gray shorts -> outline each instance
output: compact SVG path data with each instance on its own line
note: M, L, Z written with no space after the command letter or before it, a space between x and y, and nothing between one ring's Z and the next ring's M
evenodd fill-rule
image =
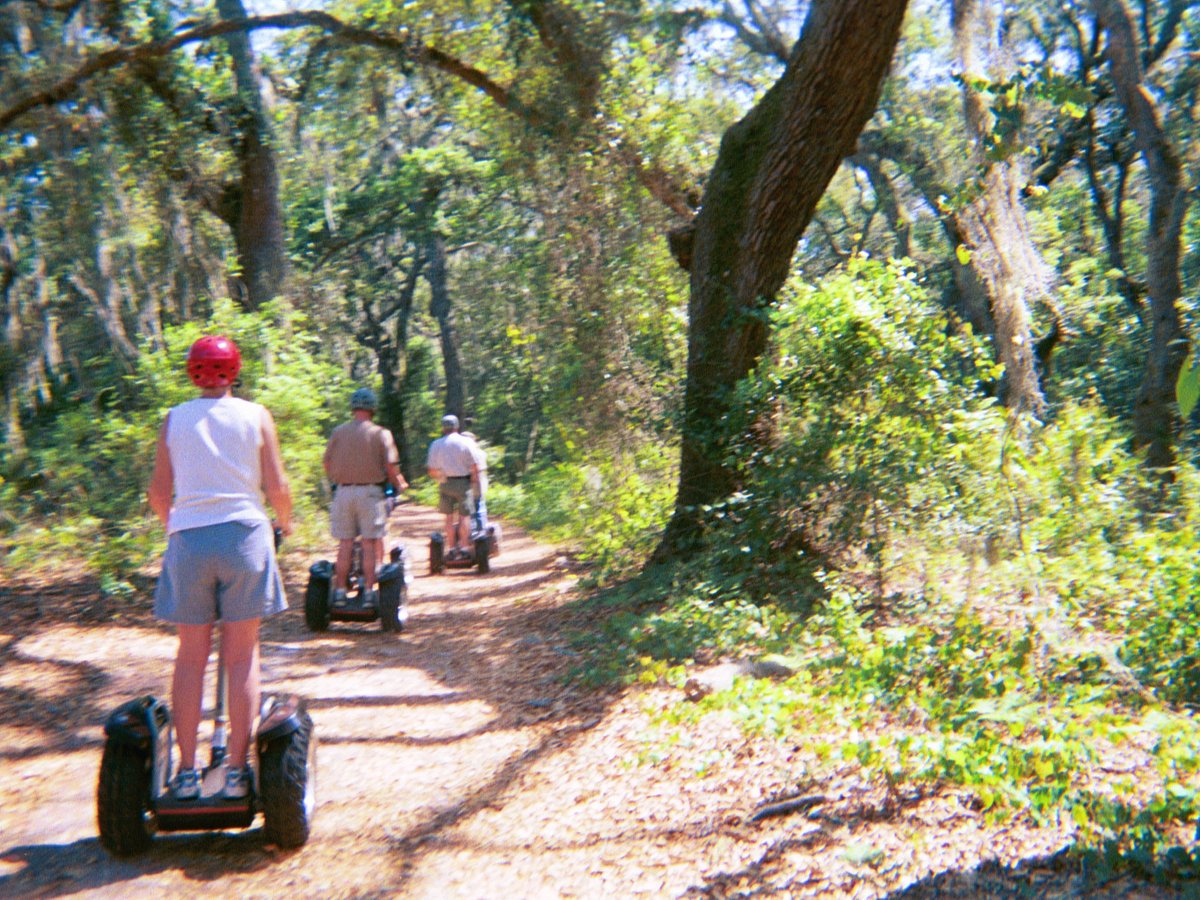
M463 477L449 477L440 485L439 496L439 508L440 512L447 515L457 513L463 516L471 516L474 512L474 502L470 476Z
M155 595L154 614L174 624L210 624L216 621L235 622L265 617L287 609L286 597L275 555L273 529L267 521L231 522L180 531L170 535Z
M332 537L341 540L350 540L360 535L368 540L385 537L388 511L383 490L379 485L339 485L330 508L330 522Z

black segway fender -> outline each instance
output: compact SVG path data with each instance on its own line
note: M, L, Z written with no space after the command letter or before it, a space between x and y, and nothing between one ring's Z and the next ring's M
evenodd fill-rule
M402 548L397 548L393 550L393 561L384 566L378 577L379 616L381 621L381 627L384 632L402 632L409 614L406 607L407 585L411 581L410 562Z
M442 573L445 568L445 536L440 532L436 532L431 535L429 548L430 568L431 574L437 575Z
M171 719L168 707L163 702L152 696L147 695L127 702L119 707L110 714L104 725L105 736L110 740L149 752L160 734L165 732L171 727Z
M473 536L474 560L479 574L488 574L490 571L490 549L486 533L478 533Z
M331 615L329 598L334 568L333 564L325 559L310 566L310 572L305 594L305 622L309 630L319 632L328 630Z
M305 701L295 694L278 697L269 697L264 705L266 712L262 715L256 736L260 751L264 751L267 745L276 740L291 734L300 729L304 719Z

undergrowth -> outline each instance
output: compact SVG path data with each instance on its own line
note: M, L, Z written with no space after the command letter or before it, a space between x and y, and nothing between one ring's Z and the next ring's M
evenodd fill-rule
M728 690L692 704L681 699L662 717L668 739L711 712L733 715L747 733L803 749L801 784L850 766L864 783L894 795L953 789L994 823L1020 818L1070 829L1081 861L1094 870L1136 872L1163 881L1200 875L1196 844L1200 807L1200 734L1191 711L1200 698L1199 476L1184 462L1168 488L1150 482L1119 425L1096 398L1060 407L1046 424L1013 419L978 394L978 383L993 375L967 335L955 336L916 286L897 268L863 264L817 289L798 288L776 314L777 351L740 387L738 434L729 440L731 459L745 462L743 490L704 511L705 539L690 557L597 592L583 601L591 628L574 640L584 659L577 676L590 681L658 682L681 687L690 675L712 662L769 658L785 661L794 673L784 680L741 678ZM775 423L770 442L760 439L764 417ZM1115 755L1126 771L1108 771Z

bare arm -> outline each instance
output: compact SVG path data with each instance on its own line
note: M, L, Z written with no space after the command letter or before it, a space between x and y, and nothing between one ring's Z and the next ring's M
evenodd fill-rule
M398 464L390 462L386 464L387 478L398 493L402 492L408 489L409 485L400 472Z
M331 437L327 444L323 457L323 467L326 474L332 482L333 480L331 469L331 463L333 452L333 438Z
M275 423L269 411L264 408L262 424L263 442L260 452L263 488L264 493L276 514L276 523L286 536L291 533L292 500L289 483L283 466Z
M160 427L157 440L155 458L148 490L148 501L152 510L165 527L167 523L173 494L173 470L166 442L169 414Z

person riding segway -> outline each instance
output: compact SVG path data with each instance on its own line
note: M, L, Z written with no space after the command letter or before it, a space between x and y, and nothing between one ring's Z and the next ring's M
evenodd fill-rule
M498 550L497 530L486 526L481 514L486 466L486 458L476 442L470 437L461 433L458 416L447 414L442 419L442 437L432 442L427 455L427 472L439 483L439 508L445 517L445 531L432 534L430 544L430 571L438 575L446 568L476 568L481 575L490 571L490 559ZM453 540L453 547L446 548L446 540Z
M311 630L324 631L331 619L369 621L379 617L385 631L401 631L405 620L404 596L411 574L404 547L393 548L391 561L381 569L388 514L396 496L409 488L398 467L398 453L391 432L373 422L379 400L370 388L360 387L351 395L352 420L337 427L330 436L323 459L325 470L335 489L330 511L331 533L340 541L335 565L322 560L311 567L306 596L306 623Z
M154 614L176 625L179 637L170 707L150 695L127 702L108 717L97 792L97 815L102 845L120 856L146 849L155 831L246 827L261 808L269 842L292 847L307 841L314 805L315 735L303 701L297 697L259 699L259 622L287 607L275 553L276 541L291 530L292 502L273 419L266 407L232 396L242 361L236 343L222 336L206 336L194 342L187 357L187 372L201 396L172 408L160 428L148 495L150 506L167 528L168 543L154 600ZM210 765L202 769L195 764L203 688L214 623L220 623L217 714ZM261 719L253 740L257 767L249 765L254 712ZM276 513L274 528L262 504L263 494ZM173 775L173 731L181 757Z

